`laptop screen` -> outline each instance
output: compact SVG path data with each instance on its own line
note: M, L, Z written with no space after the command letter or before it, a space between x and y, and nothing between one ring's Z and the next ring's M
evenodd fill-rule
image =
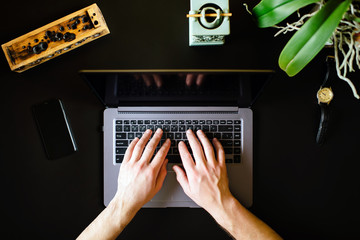
M238 106L244 108L251 107L257 97L271 76L274 72L271 70L82 70L80 73L104 105L108 107L129 106Z

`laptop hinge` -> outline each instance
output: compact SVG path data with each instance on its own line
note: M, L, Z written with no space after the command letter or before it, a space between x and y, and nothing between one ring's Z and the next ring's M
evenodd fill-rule
M206 107L118 107L118 112L167 112L172 113L177 112L175 113L184 112L228 112L226 113L232 112L237 113L239 109L238 107L220 106L208 106Z

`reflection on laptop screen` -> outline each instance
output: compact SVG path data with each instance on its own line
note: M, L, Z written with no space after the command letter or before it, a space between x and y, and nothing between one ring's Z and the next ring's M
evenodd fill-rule
M85 70L81 72L91 87L102 101L104 105L109 107L142 105L143 106L199 106L203 105L224 106L238 105L240 107L250 107L253 102L267 81L272 72L271 70L256 70L252 71L230 70L206 71L166 71L166 70L151 72L133 70L132 72L128 71L87 71Z

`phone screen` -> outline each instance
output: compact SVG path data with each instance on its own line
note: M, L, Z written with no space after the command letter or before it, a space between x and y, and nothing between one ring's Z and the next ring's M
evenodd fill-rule
M33 106L33 111L37 124L44 146L48 159L55 159L66 156L78 150L77 149L76 143L62 103L58 98L54 100L50 100L37 105Z

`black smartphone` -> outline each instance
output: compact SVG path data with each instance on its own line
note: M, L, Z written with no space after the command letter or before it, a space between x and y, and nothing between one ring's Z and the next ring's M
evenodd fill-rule
M71 129L70 124L66 115L63 103L60 99L53 99L33 106L33 111L38 128L43 142L46 154L49 159L57 159L68 155L72 153L77 151L77 147L74 136Z

